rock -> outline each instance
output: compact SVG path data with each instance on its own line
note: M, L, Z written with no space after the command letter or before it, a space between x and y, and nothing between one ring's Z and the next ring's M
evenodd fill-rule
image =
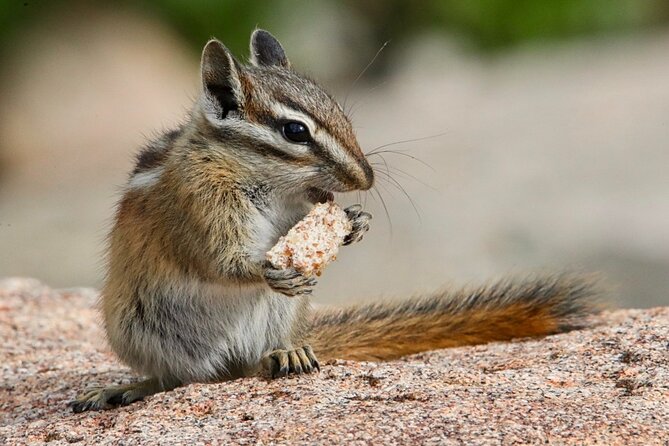
M83 387L123 382L135 379L131 371L119 363L106 346L95 307L96 291L88 289L54 291L34 280L12 279L0 281L0 444L195 444L349 443L366 444L513 444L517 443L602 444L668 444L669 431L669 308L607 312L602 326L541 339L492 344L424 353L400 361L378 364L339 361L325 366L319 375L268 381L252 378L217 384L195 384L151 397L144 401L110 411L73 414L66 405Z

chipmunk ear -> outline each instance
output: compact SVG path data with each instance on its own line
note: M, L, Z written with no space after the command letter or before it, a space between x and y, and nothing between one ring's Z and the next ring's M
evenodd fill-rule
M241 68L228 49L219 41L214 39L209 41L204 48L201 61L201 75L203 88L205 96L216 115L217 119L224 119L231 110L238 110L243 96L240 78L240 72Z
M266 31L261 29L256 29L252 34L250 43L251 63L257 66L280 66L286 68L290 68L290 63L281 44L273 35Z

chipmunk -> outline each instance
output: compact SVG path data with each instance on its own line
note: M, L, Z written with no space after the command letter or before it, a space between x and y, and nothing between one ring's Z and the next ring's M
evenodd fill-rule
M264 372L274 378L320 370L319 360L341 359L383 361L427 350L552 334L580 327L595 310L594 292L587 279L564 275L531 279L518 283L507 281L476 289L443 292L396 302L375 303L312 313L308 298L317 282L290 268L279 271L265 261L265 253L317 203L332 199L332 193L371 189L375 174L358 144L350 121L341 106L315 82L294 71L280 43L268 32L257 29L250 38L251 62L243 66L219 40L208 41L201 57L202 91L185 124L150 143L141 152L120 201L109 239L108 271L101 295L101 306L108 342L121 360L147 378L130 384L90 389L70 404L75 412L128 404L153 394L194 382L213 382L255 375ZM344 245L360 241L369 227L371 216L357 204L345 209L353 228Z

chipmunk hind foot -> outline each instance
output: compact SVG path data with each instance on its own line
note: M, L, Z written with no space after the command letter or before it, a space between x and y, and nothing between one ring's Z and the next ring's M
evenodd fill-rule
M153 394L173 389L177 385L166 385L155 378L152 378L133 383L113 386L91 388L69 404L75 414L90 410L104 410L133 403Z

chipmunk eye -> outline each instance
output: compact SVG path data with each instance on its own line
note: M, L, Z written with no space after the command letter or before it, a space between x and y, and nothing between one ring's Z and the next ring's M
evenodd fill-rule
M283 129L283 134L286 139L292 142L299 143L307 143L311 141L311 136L308 129L306 125L300 122L295 121L291 121L284 124Z

